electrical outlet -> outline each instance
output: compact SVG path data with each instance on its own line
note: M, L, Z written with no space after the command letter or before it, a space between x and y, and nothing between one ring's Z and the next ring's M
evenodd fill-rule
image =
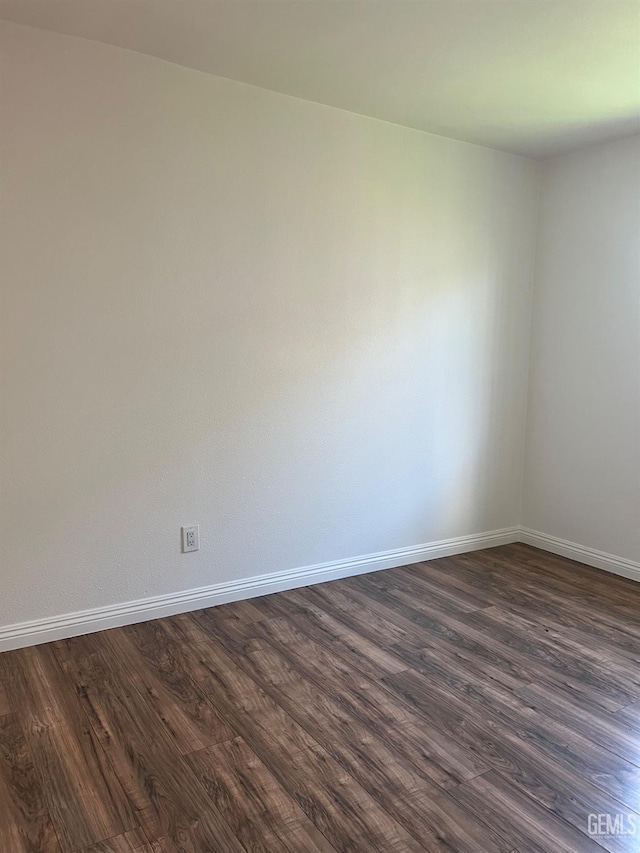
M199 525L186 526L182 526L182 551L185 553L199 550Z

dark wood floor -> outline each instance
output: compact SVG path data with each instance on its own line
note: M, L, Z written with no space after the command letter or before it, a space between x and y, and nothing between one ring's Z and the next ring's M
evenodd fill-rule
M640 585L525 546L512 545L326 584L0 655L0 850L4 853L132 853L243 853L458 851L466 853L568 853L640 850Z

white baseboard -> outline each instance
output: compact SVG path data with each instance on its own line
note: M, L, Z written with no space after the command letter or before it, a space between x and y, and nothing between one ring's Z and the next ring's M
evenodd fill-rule
M218 584L205 587L47 618L0 627L0 652L149 620L198 609L379 570L519 541L519 527L505 529L460 537L339 561L335 561Z
M384 569L517 542L521 542L640 582L640 563L622 558L533 530L517 526L510 528L438 541L421 545L267 574L139 600L0 627L0 652L163 617L189 611Z
M518 539L522 542L536 547L624 577L640 582L640 563L587 547L537 531L522 527Z

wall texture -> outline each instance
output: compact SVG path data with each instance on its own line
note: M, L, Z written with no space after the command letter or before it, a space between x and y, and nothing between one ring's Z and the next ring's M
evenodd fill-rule
M629 560L640 561L640 136L554 159L544 164L542 177L531 366L523 521L527 527Z
M214 77L114 47L3 24L2 148L3 440L0 625L509 526L519 522L537 181L535 165L525 159L429 135ZM179 526L193 521L201 525L201 551L180 555Z

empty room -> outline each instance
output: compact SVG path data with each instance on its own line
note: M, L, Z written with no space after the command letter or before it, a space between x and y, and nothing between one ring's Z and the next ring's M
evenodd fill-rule
M0 0L0 853L640 853L640 0Z

